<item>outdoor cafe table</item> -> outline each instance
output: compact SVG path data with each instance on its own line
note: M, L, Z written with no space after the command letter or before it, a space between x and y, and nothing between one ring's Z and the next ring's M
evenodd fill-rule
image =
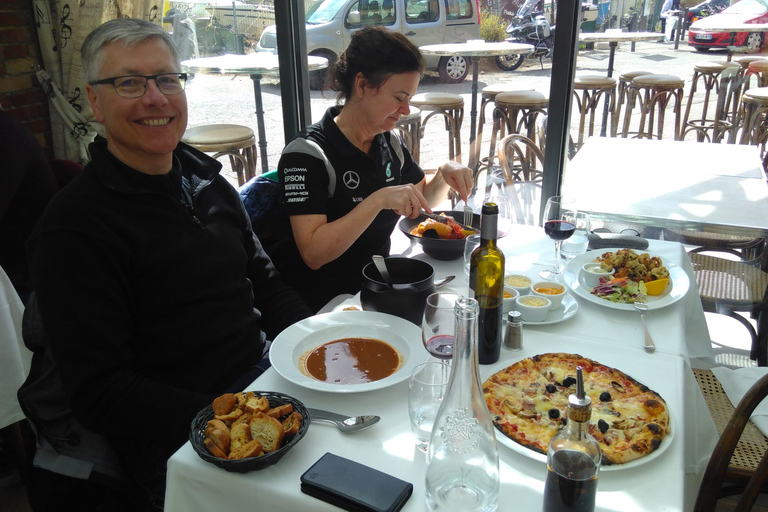
M580 33L579 38L580 42L590 43L599 42L609 42L609 56L607 72L607 77L612 77L614 69L614 57L619 42L627 42L647 41L663 39L664 35L659 33L641 32L622 32L615 29L611 29L601 33ZM601 136L605 136L607 128L608 106L608 99L606 96L606 102L603 114Z
M534 46L529 44L506 42L486 42L482 40L471 40L464 43L453 43L426 45L419 48L423 55L452 56L477 57L472 59L472 92L470 116L471 120L470 129L470 146L469 167L475 171L478 165L480 148L475 147L477 131L477 101L479 66L479 57L485 57L507 55L526 55L534 52Z
M502 351L500 362L480 368L482 379L519 359L544 352L574 352L624 370L662 395L669 404L674 430L665 451L635 467L600 472L596 510L603 512L687 511L692 508L702 471L716 440L715 430L690 369L689 357L711 358L711 348L689 260L681 245L673 242L650 241L649 251L683 268L691 280L689 293L677 302L646 314L650 330L657 344L657 353L649 354L642 349L639 315L630 311L619 311L590 303L578 297L579 309L575 316L558 324L524 327L523 351L516 352ZM184 512L230 509L299 510L335 511L335 507L301 493L299 477L326 452L332 452L411 482L415 491L402 510L414 512L426 510L424 494L425 455L416 448L410 431L407 407L407 380L377 391L347 394L328 393L307 388L286 380L271 368L247 389L282 392L295 397L309 407L323 408L350 415L377 414L382 420L371 429L352 434L343 434L332 426L313 424L304 438L274 466L246 474L229 473L200 459L187 442L169 460L165 511ZM499 510L540 510L547 464L499 442L500 480ZM507 256L507 270L535 272L553 263L553 243L544 236L542 227L517 226L499 243ZM422 259L434 265L437 278L456 274L455 291L466 291L462 260L439 261L424 255L418 245L411 246L400 232L393 233L393 248L409 257ZM417 334L410 341L414 356L429 360ZM337 311L358 299L357 295L334 307ZM356 315L350 311L337 314Z
M575 198L577 208L590 213L594 218L666 228L691 229L758 237L768 237L768 186L762 167L757 146L642 139L603 138L591 137L565 167L562 192Z
M254 52L246 55L229 54L218 56L187 60L182 62L182 71L189 73L224 74L233 75L249 75L253 82L257 121L258 137L262 169L263 174L269 172L268 157L261 84L262 76L279 76L279 62L277 54ZM314 71L328 67L328 61L325 57L308 56L308 71Z

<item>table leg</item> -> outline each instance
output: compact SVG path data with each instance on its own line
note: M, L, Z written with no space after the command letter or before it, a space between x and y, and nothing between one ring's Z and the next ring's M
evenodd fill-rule
M614 63L614 59L615 53L618 43L617 41L609 41L609 57L607 77L612 77L613 73ZM605 100L601 131L601 136L604 137L606 136L607 126L608 111L610 104L610 96L606 95Z
M251 74L250 76L254 85L254 91L257 121L258 137L258 144L260 149L260 153L262 168L262 173L268 173L269 169L267 153L267 145L265 129L261 84L262 75L256 74Z
M472 57L472 64L473 70L471 91L472 91L470 119L471 117L469 148L470 146L469 164L469 168L473 170L476 174L479 162L479 154L480 148L476 146L477 116L477 101L478 81L479 57Z

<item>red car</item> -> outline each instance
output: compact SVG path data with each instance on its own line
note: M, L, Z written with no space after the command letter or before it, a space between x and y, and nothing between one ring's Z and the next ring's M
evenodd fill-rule
M737 27L741 25L762 24L768 24L768 0L741 0L719 13L699 19L691 24L688 33L688 44L698 51L705 51L711 48L726 48L731 45L744 48L747 53L757 52L764 45L766 32L735 32L735 36L731 42L731 32L721 30L725 27Z

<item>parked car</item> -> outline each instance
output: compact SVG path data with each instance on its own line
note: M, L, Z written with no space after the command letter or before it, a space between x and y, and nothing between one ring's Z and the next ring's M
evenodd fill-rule
M763 45L765 41L765 32L736 32L732 43L731 32L713 31L726 26L735 26L751 24L763 24L768 23L768 0L741 0L719 13L702 18L692 23L688 32L688 44L698 51L706 51L711 48L725 48L729 46L744 47L747 53L757 52Z
M379 25L404 34L418 46L442 43L455 43L480 38L479 0L380 0L336 0L319 0L306 13L307 54L326 57L332 65L349 43L351 34L364 26ZM435 56L425 56L428 69L437 70L443 82L456 83L463 81L469 72L469 58L460 56L441 57ZM277 53L276 27L272 25L265 27L255 50ZM319 89L324 82L328 69L311 72L311 88Z
M685 22L685 27L687 31L691 24L701 18L718 13L731 5L731 0L704 0L704 1L688 9L688 13Z

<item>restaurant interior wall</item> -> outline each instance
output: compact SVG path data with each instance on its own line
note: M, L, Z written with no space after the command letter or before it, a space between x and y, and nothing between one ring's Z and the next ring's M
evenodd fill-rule
M35 22L30 0L3 0L0 4L0 107L15 116L32 132L43 147L48 157L53 158L51 125L47 99L33 71L33 66L41 64L39 44L35 33Z

